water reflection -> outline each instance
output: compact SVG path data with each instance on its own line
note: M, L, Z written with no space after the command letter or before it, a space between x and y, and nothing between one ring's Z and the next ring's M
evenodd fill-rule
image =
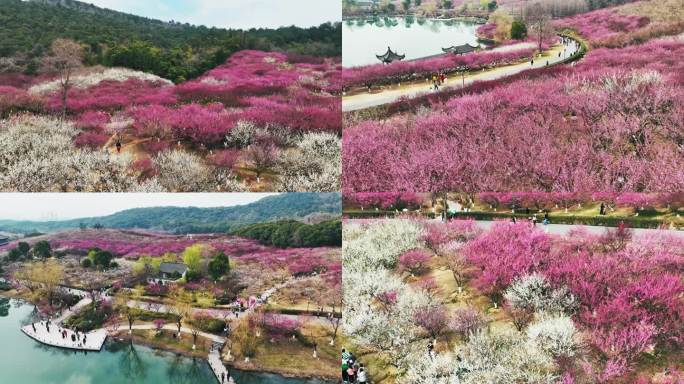
M375 55L384 53L389 45L396 52L406 55L406 60L430 56L443 53L441 48L457 45L477 43L476 31L478 24L464 21L451 19L447 20L433 19L417 16L394 17L380 16L369 17L346 20L343 26L343 66L348 67L373 64L379 63Z
M6 347L0 349L0 383L43 384L84 383L111 384L156 384L160 383L181 384L216 384L216 380L206 361L200 358L192 358L135 344L129 341L107 341L100 352L84 352L46 346L27 337L20 330L21 324L28 324L36 320L34 307L17 300L0 297L0 339ZM258 372L252 373L242 373L233 369L235 375L242 374L240 384L320 384L325 382L313 380L288 379L281 376Z

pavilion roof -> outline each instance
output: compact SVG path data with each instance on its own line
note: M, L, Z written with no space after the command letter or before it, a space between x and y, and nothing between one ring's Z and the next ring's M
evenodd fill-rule
M453 46L446 48L442 48L443 52L447 53L462 54L469 53L475 51L480 48L478 47L480 46L472 46L469 44L462 44L464 45Z
M376 56L381 62L386 63L390 63L397 60L403 60L405 57L405 55L400 55L395 52L392 51L390 47L388 47L386 53L385 53L381 55L376 55Z

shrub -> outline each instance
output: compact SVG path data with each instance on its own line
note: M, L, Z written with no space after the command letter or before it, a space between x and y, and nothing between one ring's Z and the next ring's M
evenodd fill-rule
M530 274L517 279L505 290L504 297L511 306L518 309L526 309L535 312L571 313L576 309L577 305L575 297L564 287L554 289L544 276L537 274Z
M415 323L429 333L433 339L438 337L446 330L448 323L448 319L445 308L440 307L426 307L418 309L413 316Z
M431 258L429 254L423 250L417 249L408 251L399 257L399 262L403 269L408 271L412 274L417 275L424 273L427 269L427 264Z
M556 357L573 357L577 351L579 346L577 342L578 332L572 320L568 316L560 315L561 316L544 317L529 326L527 330L527 336L534 341L545 351Z
M484 328L487 323L486 319L480 311L473 307L468 307L466 308L458 308L454 313L450 321L450 326L452 330L467 339L473 334Z

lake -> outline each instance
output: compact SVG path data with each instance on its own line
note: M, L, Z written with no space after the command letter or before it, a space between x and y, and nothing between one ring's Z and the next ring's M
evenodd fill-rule
M440 48L469 43L477 44L476 30L480 25L476 23L456 20L442 20L408 17L378 17L351 19L343 21L343 66L348 67L380 63L375 55L384 54L389 46L397 53L406 55L404 61L444 53Z
M0 338L3 348L0 348L0 375L2 383L41 384L115 384L145 383L156 384L162 383L181 384L214 384L218 382L204 359L194 359L125 342L108 341L100 352L84 353L42 345L22 333L19 326L33 322L33 307L17 300L0 297ZM322 384L326 382L317 380L290 379L277 375L255 372L244 372L232 370L238 384Z

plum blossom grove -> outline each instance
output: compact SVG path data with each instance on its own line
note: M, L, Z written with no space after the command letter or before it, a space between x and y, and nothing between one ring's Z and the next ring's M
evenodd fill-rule
M505 64L526 60L533 56L535 50L526 48L505 52L480 52L463 56L451 55L447 54L434 58L396 63L390 66L379 64L343 69L342 78L346 88L361 86L388 84L404 81L419 80L438 72L445 72L449 73L458 71L462 67L467 67L471 70L485 69Z
M335 274L340 263L329 256L336 253L335 249L326 247L312 248L290 248L282 249L261 245L257 241L239 237L213 234L171 235L154 232L133 230L128 231L100 229L94 230L68 231L46 236L52 248L74 253L86 254L91 249L97 248L111 252L114 256L132 260L136 260L143 256L162 256L168 253L179 254L192 245L200 244L225 253L235 259L248 263L256 263L273 268L284 268L294 275L310 274L316 271L328 271ZM16 241L0 247L0 251L16 247ZM42 239L26 240L30 244Z
M0 114L1 120L0 140L13 143L0 149L2 180L0 189L10 191L238 191L263 188L286 191L334 191L340 189L341 133L341 105L338 97L341 87L341 67L339 60L292 57L278 52L240 51L229 58L227 62L199 78L176 85L157 76L125 69L84 68L72 78L70 87L64 95L58 81L46 76L5 75L0 78ZM53 175L28 181L21 169L28 158L39 158L43 164L30 170ZM62 111L65 106L68 122L47 117ZM44 171L48 169L80 170L68 175ZM57 132L57 137L40 134L46 131ZM44 152L40 157L31 154L32 149ZM108 182L114 175L125 180ZM60 150L46 151L48 144Z
M681 321L684 314L682 271L684 241L661 231L636 236L623 226L598 236L578 229L567 235L550 235L526 223L500 222L487 231L473 231L468 221L442 223L411 218L347 221L343 229L343 255L345 272L343 276L344 329L361 349L374 356L370 371L377 369L403 383L438 383L527 382L532 383L625 382L660 383L649 365L653 355L662 357L662 365L671 367L663 382L676 382L678 375L676 359L683 343ZM457 268L464 281L454 293L444 278L437 288L425 282L439 276L444 265L448 269ZM419 260L422 268L406 268L405 264L414 265ZM455 257L461 257L461 263L448 262ZM448 225L449 231L439 230Z
M617 49L601 48L593 50L573 67L554 67L538 73L524 74L509 80L490 81L486 87L477 85L448 100L431 99L430 112L422 109L389 117L381 121L361 121L345 129L343 140L343 186L355 192L398 191L416 192L453 190L498 191L518 190L556 192L629 191L634 193L684 190L684 180L680 165L684 159L682 148L683 67L681 61L673 59L684 53L684 41L665 38Z
M675 213L684 206L684 192L676 192L643 193L633 192L488 192L480 192L472 195L470 199L474 202L487 205L492 209L514 209L527 208L538 210L547 210L563 208L570 208L576 205L580 207L589 204L603 203L612 208L617 207L631 208L636 211L655 209L668 209ZM395 210L410 209L418 209L429 203L429 195L424 193L398 192L353 192L343 194L343 203L346 208Z

